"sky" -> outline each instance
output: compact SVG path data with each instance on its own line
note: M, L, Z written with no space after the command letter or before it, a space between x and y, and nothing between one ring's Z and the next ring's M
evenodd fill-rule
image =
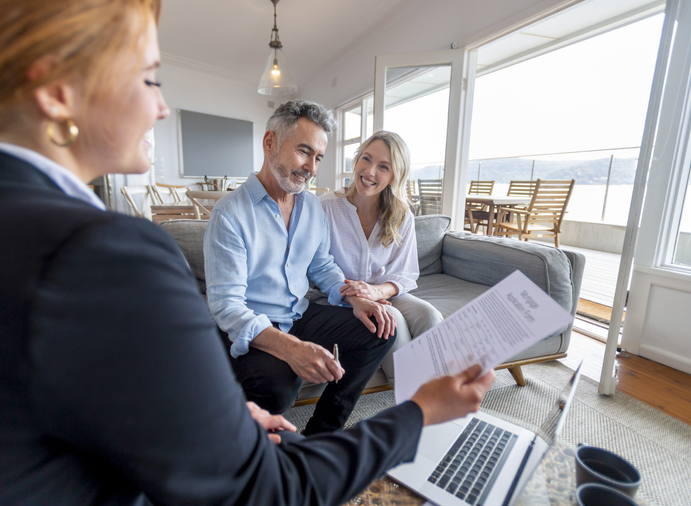
M616 148L640 146L663 20L662 14L647 19L481 77L476 78L471 129L470 160L513 157L598 149L610 150ZM414 166L443 163L446 132L448 89L387 110L384 127L396 131L406 140L411 152L411 161ZM580 158L600 158L609 156L610 152L580 155ZM575 158L574 154L550 158Z
M658 15L476 79L471 134L470 158L473 159L640 146L664 15Z

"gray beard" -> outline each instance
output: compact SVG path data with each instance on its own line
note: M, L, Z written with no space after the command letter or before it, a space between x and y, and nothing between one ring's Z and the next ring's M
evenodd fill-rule
M272 167L271 170L279 185L286 193L291 194L297 194L302 192L306 188L307 183L293 183L290 179L290 175L286 176L284 175L284 171L282 166L277 167Z

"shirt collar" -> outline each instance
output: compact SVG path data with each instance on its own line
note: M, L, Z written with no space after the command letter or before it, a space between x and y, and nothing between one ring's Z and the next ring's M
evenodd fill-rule
M73 173L50 159L32 150L12 144L0 142L0 150L23 160L30 164L42 172L52 180L63 192L69 196L86 202L101 210L107 209L104 204L88 186Z

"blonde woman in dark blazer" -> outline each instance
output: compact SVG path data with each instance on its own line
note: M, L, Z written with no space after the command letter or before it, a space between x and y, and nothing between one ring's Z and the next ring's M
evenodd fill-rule
M285 435L295 428L282 418L246 405L216 331L183 257L172 239L148 221L105 211L85 183L107 173L142 173L150 164L145 136L156 120L169 115L155 76L160 60L155 30L160 7L159 0L1 0L0 5L0 217L0 434L0 504L315 504L341 504L390 467L413 457L422 425L458 416L474 409L491 381L491 375L473 381L472 371L421 389L413 400L383 413L352 431L292 442Z

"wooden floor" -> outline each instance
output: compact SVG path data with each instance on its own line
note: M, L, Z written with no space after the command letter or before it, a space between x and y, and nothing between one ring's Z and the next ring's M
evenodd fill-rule
M577 317L567 358L561 360L571 367L577 366L581 359L585 358L584 375L599 382L604 355L605 345L601 340L591 338L578 332L579 326L588 334L602 338L607 336L607 325L613 302L620 261L620 255L578 248L565 245L564 248L580 252L586 256L586 262L580 297L583 301L579 305L579 313L588 314L598 322ZM619 368L617 390L684 422L691 425L691 375L682 372L632 354L630 358L616 357Z
M631 355L630 358L617 357L619 368L617 390L686 423L691 425L691 375L679 371L641 357ZM583 375L599 382L604 357L605 345L600 341L574 331L572 335L567 357L559 361L574 369L584 358Z

